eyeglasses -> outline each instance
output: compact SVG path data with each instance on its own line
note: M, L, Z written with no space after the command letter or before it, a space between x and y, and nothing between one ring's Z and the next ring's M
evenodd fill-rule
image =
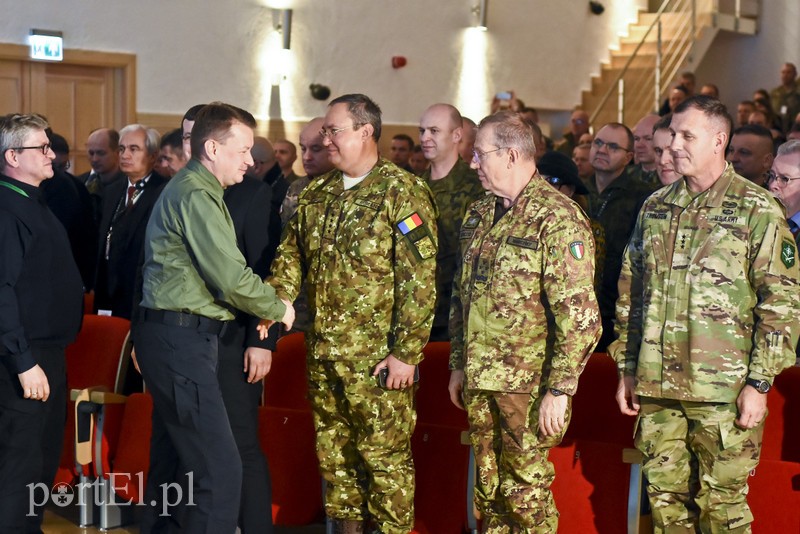
M337 136L341 132L347 129L351 128L356 129L361 126L353 125L343 127L339 128L333 128L329 129L323 128L318 133L324 138L333 138Z
M796 177L790 177L781 175L771 170L766 173L767 183L770 184L777 181L778 185L782 186L786 186L790 181L795 180L799 180L800 176Z
M487 155L504 149L511 148L509 147L500 147L493 150L482 152L476 149L472 150L473 157L472 160L473 161L480 163L484 161Z
M185 141L189 141L191 138L191 133L184 133L182 136L182 140Z
M51 144L47 143L39 146L29 146L15 147L11 147L7 150L12 150L19 151L28 149L33 150L33 149L40 150L43 155L47 155L51 148Z
M595 138L592 142L597 149L601 149L605 146L609 151L616 152L621 150L626 152L630 152L631 150L616 143L612 142L606 142L599 138Z

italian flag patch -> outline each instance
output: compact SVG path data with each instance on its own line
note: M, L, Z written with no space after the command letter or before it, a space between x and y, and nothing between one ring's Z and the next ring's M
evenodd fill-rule
M575 241L569 244L569 249L572 256L577 260L582 260L584 256L585 250L583 241Z

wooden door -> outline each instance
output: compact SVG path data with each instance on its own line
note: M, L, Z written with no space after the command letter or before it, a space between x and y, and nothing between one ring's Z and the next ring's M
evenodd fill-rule
M31 68L31 110L46 116L53 130L66 138L71 148L72 172L77 175L89 170L85 142L90 132L101 127L114 127L114 98L116 93L113 68L52 63L32 63Z
M29 91L30 73L29 64L18 61L0 59L0 115L4 115L28 108L30 96Z
M77 175L89 170L85 142L90 132L96 128L107 127L118 129L135 119L135 55L125 54L71 50L64 50L64 61L59 63L31 61L28 56L28 46L0 43L0 114L13 113L38 113L47 117L53 130L66 138L70 146L71 172Z

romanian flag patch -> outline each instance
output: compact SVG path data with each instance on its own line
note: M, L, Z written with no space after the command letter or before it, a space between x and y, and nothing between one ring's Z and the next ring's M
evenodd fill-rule
M411 215L399 223L397 226L401 233L405 235L424 224L422 220L416 212Z
M584 256L584 243L580 241L576 241L569 244L569 250L573 257L577 260L581 260Z

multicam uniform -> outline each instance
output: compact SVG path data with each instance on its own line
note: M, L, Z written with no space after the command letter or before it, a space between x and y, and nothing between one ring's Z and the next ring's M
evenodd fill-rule
M753 518L746 502L748 473L757 465L764 422L749 431L733 425L737 414L736 401L747 377L771 382L780 371L794 363L798 309L798 269L795 244L778 205L767 192L736 174L730 164L711 189L699 194L689 191L683 179L655 193L644 204L624 259L617 310L617 340L608 348L623 375L636 377L635 393L642 397L635 444L646 456L644 465L657 532L693 532L698 523L703 532L747 532ZM693 457L699 464L699 475L692 472Z
M360 184L345 191L341 171L333 171L312 181L300 195L297 213L289 222L275 260L271 282L282 295L294 300L305 278L308 292L311 326L306 336L309 359L309 391L315 414L318 455L323 475L327 481L326 512L332 518L358 520L367 513L376 519L385 534L406 533L413 527L414 476L409 442L416 420L413 404L414 389L383 390L371 375L375 364L390 354L408 364L419 364L430 330L435 299L436 223L432 195L422 180L381 159Z
M437 258L437 288L436 305L431 340L449 340L448 329L452 285L457 263L459 243L458 237L462 221L469 205L486 194L477 177L477 173L459 157L456 163L446 177L438 180L430 180L431 169L425 171L422 176L430 188L434 196L438 212L437 223L439 243Z
M547 461L548 450L559 443L564 434L542 439L537 432L540 402L548 387L573 395L576 390L579 376L600 335L600 319L593 287L594 248L589 222L578 206L535 174L510 210L498 218L496 197L489 196L471 205L460 232L462 255L453 290L451 325L452 338L450 368L465 370L464 400L470 422L470 432L478 467L476 501L492 533L507 532L556 532L558 516L549 488L554 476L552 464ZM498 455L495 441L502 442Z

